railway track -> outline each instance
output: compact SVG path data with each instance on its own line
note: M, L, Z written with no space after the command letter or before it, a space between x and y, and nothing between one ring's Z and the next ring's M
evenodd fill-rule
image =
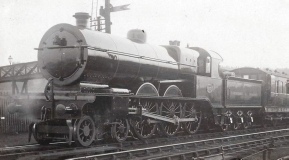
M184 157L188 156L197 157L223 155L228 154L229 157L234 156L234 149L238 146L243 146L247 147L251 145L241 144L244 143L250 142L261 145L257 141L265 143L265 138L267 143L269 137L286 137L284 140L287 140L287 133L289 136L289 129L285 129L289 126L278 126L280 127L263 128L235 131L200 134L185 136L181 136L170 138L157 138L141 141L137 140L127 141L123 143L111 143L96 145L89 147L68 147L68 145L61 143L57 143L46 146L32 145L12 147L0 148L0 159L22 159L20 160L29 159L67 159L71 158L80 159L84 159L88 158L95 159L132 159L136 157L139 159L147 159L151 158L162 159L166 157ZM232 146L234 144L237 146Z
M164 145L153 147L129 150L112 153L107 153L98 155L82 156L83 157L70 158L70 160L95 159L95 160L122 159L137 159L141 160L152 159L150 160L167 159L171 160L174 159L203 159L207 158L222 159L229 159L237 157L241 154L243 154L242 156L250 150L250 152L254 152L262 150L265 146L269 145L274 141L275 146L280 145L289 144L289 129L282 129L280 130L268 131L242 135L230 136L225 137L202 140L193 141L184 143L177 143L168 145Z

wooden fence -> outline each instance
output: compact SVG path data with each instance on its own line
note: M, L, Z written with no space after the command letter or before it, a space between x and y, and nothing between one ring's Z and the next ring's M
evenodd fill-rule
M9 97L8 93L1 93L0 91L0 133L13 133L22 132L26 132L28 131L28 127L31 121L32 121L31 118L26 115L20 113L10 114L9 114L7 110L7 106L10 102L11 104L11 99Z

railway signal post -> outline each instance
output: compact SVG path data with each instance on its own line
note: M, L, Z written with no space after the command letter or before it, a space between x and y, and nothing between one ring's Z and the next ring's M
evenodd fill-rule
M111 23L112 25L110 18L110 13L113 12L121 11L125 10L129 10L129 8L126 8L130 5L128 4L114 7L110 4L110 0L105 0L105 7L104 9L102 5L100 8L100 12L99 12L101 16L103 16L105 19L105 32L107 33L111 33Z

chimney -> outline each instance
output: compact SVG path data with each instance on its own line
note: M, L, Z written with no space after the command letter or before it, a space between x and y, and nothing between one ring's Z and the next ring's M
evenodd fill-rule
M88 13L84 12L76 12L78 13L74 13L76 14L72 16L76 18L76 25L79 29L83 29L87 28L87 24L88 20L90 17Z

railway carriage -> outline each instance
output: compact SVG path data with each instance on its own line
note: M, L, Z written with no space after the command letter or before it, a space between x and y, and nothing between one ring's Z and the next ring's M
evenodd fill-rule
M269 119L264 117L269 108L264 106L270 103L264 103L266 98L263 91L268 83L262 79L257 80L234 77L232 73L221 72L219 64L223 60L218 53L198 47L191 47L187 48L171 45L156 46L146 43L146 33L142 30L132 30L128 32L127 38L122 38L112 35L87 29L86 25L89 15L85 13L78 13L73 16L77 19L77 26L66 24L55 25L46 32L41 40L38 49L38 64L42 74L48 81L43 94L26 97L20 94L9 106L9 111L13 113L19 111L28 112L38 119L30 125L29 140L32 134L39 144L47 144L55 140L66 140L69 144L73 141L83 146L90 146L94 141L111 138L121 142L125 140L130 132L139 139L149 138L158 134L168 136L173 136L183 131L189 134L195 134L200 128L207 129L214 129L218 128L223 130L247 128L260 124Z

